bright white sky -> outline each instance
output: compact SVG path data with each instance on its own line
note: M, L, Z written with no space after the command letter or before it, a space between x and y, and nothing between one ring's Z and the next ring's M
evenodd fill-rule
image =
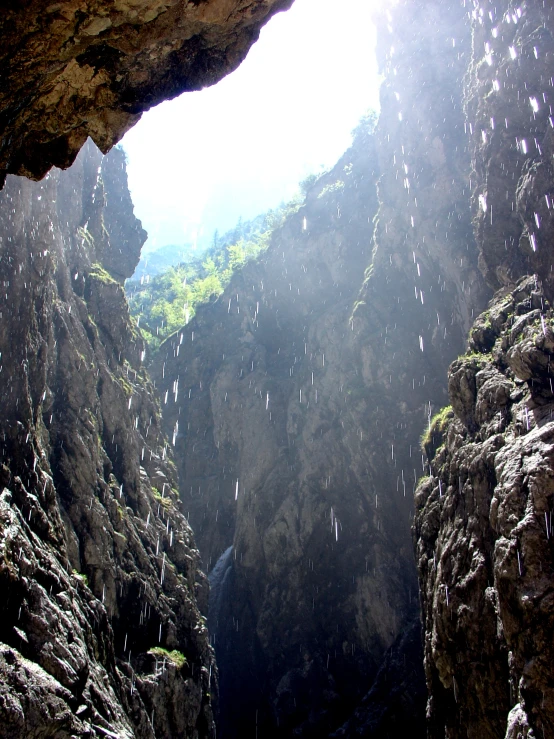
M332 166L351 143L350 133L368 107L378 108L378 76L375 58L375 30L371 22L371 9L376 0L340 0L340 13L336 0L296 0L290 10L271 18L240 68L213 87L163 103L143 115L141 121L121 140L128 157L128 175L136 213L149 233L146 251L170 244L193 242L197 233L199 245L208 245L216 228L221 234L235 226L240 215L245 221L293 196L300 180L308 174Z

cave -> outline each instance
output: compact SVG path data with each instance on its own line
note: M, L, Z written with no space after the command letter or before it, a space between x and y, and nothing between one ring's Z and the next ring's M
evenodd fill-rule
M0 409L2 421L0 452L0 737L254 739L400 737L554 737L553 647L554 394L551 365L554 342L552 243L554 232L554 10L544 0L394 0L374 10L381 81L379 119L367 117L334 167L306 181L301 199L264 227L263 248L229 268L225 283L152 347L147 327L136 322L125 283L134 273L147 235L134 212L120 138L159 102L218 83L242 63L266 22L292 6L292 0L129 0L8 3L1 17L3 73L0 83Z

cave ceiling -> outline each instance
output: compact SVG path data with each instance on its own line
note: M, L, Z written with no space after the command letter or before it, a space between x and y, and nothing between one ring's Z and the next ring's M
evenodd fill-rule
M214 84L240 64L257 38L261 28L273 14L290 6L293 0L60 0L6 0L0 15L0 69L0 186L8 172L40 180L52 166L69 167L88 136L105 153L137 122L144 111L166 99Z

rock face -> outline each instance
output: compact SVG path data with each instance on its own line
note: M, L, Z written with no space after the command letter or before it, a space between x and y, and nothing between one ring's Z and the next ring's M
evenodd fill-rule
M397 470L385 459L391 450L369 411L373 403L380 404L382 417L387 413L386 399L366 397L360 346L351 309L371 255L371 225L377 205L375 183L377 162L373 142L364 137L309 194L306 207L290 217L263 259L244 268L217 302L205 310L162 348L154 376L164 402L164 425L174 436L184 504L208 568L227 550L212 576L212 604L210 618L221 674L220 736L242 736L258 729L262 736L327 736L367 690L386 652L417 605L408 535L409 507L401 486L396 493ZM396 492L391 498L382 493L385 485ZM388 477L377 487L376 478L381 472Z
M467 128L472 154L472 200L481 268L493 289L512 284L524 274L539 274L549 300L554 296L550 238L553 227L551 192L553 179L552 165L554 122L553 113L554 10L549 3L532 2L520 7L516 4L480 2L471 26L473 38L472 56L466 81Z
M463 737L476 735L487 737L550 736L554 730L554 705L551 685L552 665L552 532L554 407L550 363L554 346L553 313L536 278L524 278L512 291L502 290L471 330L470 353L451 364L449 375L449 392L453 409L436 438L430 476L418 487L416 525L418 564L424 608L426 673L431 695L429 706L431 736Z
M343 309L327 287L324 306L310 303L314 289L308 258L316 250L330 266L340 259L332 244L337 233L344 233L344 245L360 240L362 219L370 216L369 189L350 220L360 228L351 235L326 214L324 239L315 230L320 191L310 192L306 205L275 238L264 266L251 268L169 348L162 386L170 397L177 375L185 396L168 411L168 432L175 429L184 491L207 561L227 552L214 575L214 624L222 671L223 714L239 733L249 727L225 710L227 700L271 736L371 733L378 713L376 670L387 644L377 626L384 612L361 565L371 551L388 565L396 548L405 576L401 590L410 580L403 525L410 508L402 503L403 486L423 471L414 460L418 433L445 400L445 365L462 350L474 316L484 308L489 289L503 288L490 309L472 328L469 355L453 364L448 378L452 409L433 424L425 444L432 470L418 490L415 531L424 623L429 731L433 737L551 735L549 651L550 433L551 391L549 373L552 177L551 71L552 11L541 3L517 7L481 3L470 11L458 2L399 3L380 20L379 54L385 78L377 137L378 205L369 272L356 286L332 276L352 312ZM352 629L339 635L354 687L324 657L335 645L325 621L317 620L318 604L348 625L354 599L369 591ZM349 590L321 594L310 573L319 563L336 576L355 575ZM315 505L318 493L326 503L329 529L336 516L349 539L342 551L340 539L323 551L325 507ZM399 635L410 613L396 580L392 592L379 583L402 620L390 629L391 641ZM249 700L241 703L225 676L239 673L243 663L254 677ZM312 395L311 366L323 353L318 403ZM343 393L352 377L361 379L359 401ZM344 190L331 203L344 215L349 203ZM367 697L340 729L337 725L367 689ZM363 656L363 667L345 653L349 643ZM378 549L368 544L378 531ZM333 176L318 186L331 189Z
M206 606L207 584L200 570L190 528L177 509L174 475L160 428L159 409L142 363L143 343L129 316L120 279L133 273L145 235L133 214L128 193L123 152L115 150L106 159L89 143L69 173L52 172L40 185L11 176L0 198L0 261L2 277L0 339L2 441L0 464L0 737L213 737L211 698L215 673L207 632L198 604Z
M305 204L276 234L264 259L238 274L225 294L168 343L156 372L168 435L175 439L183 504L194 523L213 586L211 620L222 673L221 736L292 737L422 735L415 570L410 551L411 492L420 473L414 528L423 620L430 737L547 737L553 735L552 644L553 395L550 364L554 342L552 302L554 12L548 2L399 0L379 17L378 53L383 73L382 112L375 138L363 134L336 168L310 190ZM181 513L153 392L141 363L142 343L127 313L120 282L131 273L143 235L130 210L121 154L105 160L88 148L68 178L53 172L41 186L10 179L0 200L2 432L1 462L0 733L4 736L213 737L211 698L215 674L200 606L208 595L190 530ZM3 11L0 170L40 178L52 164L68 166L89 134L105 152L145 109L163 99L213 82L240 62L264 21L290 0L177 2L30 3L8 3ZM446 404L446 367L465 347L467 333L491 292L500 291L471 329L469 353L451 363L447 387L452 407L431 422L433 411ZM418 436L427 423L426 460L419 457Z
M2 79L0 83L0 185L7 172L39 179L54 165L64 168L69 166L89 135L103 152L107 152L139 118L143 111L166 99L213 84L239 65L258 36L261 26L276 12L290 6L293 0L119 0L111 2L73 0L62 2L35 0L23 3L7 0L3 5L0 21Z
M446 368L463 349L472 318L471 305L484 307L487 293L479 271L468 200L469 148L462 145L462 78L470 48L468 32L456 50L448 38L429 46L424 33L435 13L427 7L408 11L409 26L422 32L401 47L394 60L397 78L383 47L381 60L387 76L382 93L382 113L375 138L362 132L338 165L309 191L305 204L275 235L266 256L237 275L225 293L164 346L154 372L162 396L165 432L174 436L183 499L212 579L213 593L210 618L221 675L220 736L233 737L258 732L265 737L388 736L409 726L416 736L424 733L416 646L402 636L418 618L410 534L413 490L423 468L418 439L430 413L446 402ZM464 9L453 3L442 29L457 33L465 24ZM390 684L398 686L398 711L386 711ZM424 79L424 86L415 89L408 73Z
M472 205L480 265L490 286L500 289L487 312L479 316L470 333L469 353L452 364L448 373L451 409L433 424L426 445L431 473L417 489L415 531L425 633L425 667L430 698L428 708L430 737L545 737L553 734L554 722L550 636L554 611L551 602L552 392L550 362L552 350L552 189L552 129L553 13L549 4L478 3L467 22L474 40L466 78L466 125L472 162Z

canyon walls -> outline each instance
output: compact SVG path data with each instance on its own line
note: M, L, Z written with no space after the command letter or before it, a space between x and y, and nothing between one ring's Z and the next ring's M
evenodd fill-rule
M330 173L310 188L305 206L288 218L262 259L243 268L223 295L162 347L153 372L163 403L164 427L174 439L183 501L208 569L213 568L210 622L222 677L220 736L253 735L257 726L263 736L326 736L339 725L369 688L386 653L418 609L409 533L413 474L394 465L394 437L385 420L395 409L376 385L370 395L365 387L376 368L359 338L359 321L352 312L371 257L373 220L376 210L377 159L373 137L366 132ZM385 339L385 321L374 326Z
M465 737L469 734L487 737L550 736L553 726L551 678L552 578L551 515L552 503L552 399L550 361L553 344L552 311L535 276L523 279L513 290L504 289L472 328L469 354L453 362L449 374L450 410L434 425L427 451L432 458L431 473L418 487L416 524L417 550L424 611L426 667L429 690L429 736Z
M469 352L450 366L448 382L451 408L433 422L427 445L431 473L417 490L415 531L425 633L425 666L430 697L428 708L430 736L548 737L554 730L551 645L552 615L551 590L553 560L551 547L553 395L550 363L552 348L552 257L553 125L552 110L554 57L553 12L548 3L499 4L480 2L468 9L473 38L472 55L466 78L466 124L472 160L472 205L480 265L490 286L499 290L488 310L477 319L470 333Z
M115 150L106 158L89 142L69 172L54 171L40 184L10 176L0 197L0 350L2 439L0 449L0 687L0 736L5 737L194 737L214 737L211 702L216 678L214 661L200 607L207 608L207 581L198 568L199 557L188 524L178 509L175 475L160 427L159 408L143 365L144 344L129 314L120 280L133 273L145 235L134 215L127 187L123 151Z
M67 176L54 171L39 185L10 176L0 197L1 492L0 735L9 736L211 737L216 673L205 621L208 593L186 513L212 581L210 626L221 669L220 736L302 737L424 735L418 605L422 606L428 731L431 737L547 737L553 733L551 629L552 533L552 300L553 12L547 2L400 0L378 13L378 57L384 77L379 124L374 134L363 126L343 159L309 189L305 202L274 234L267 254L235 276L226 291L164 345L153 370L178 470L172 465L152 387L144 368L143 342L128 314L121 283L132 271L145 235L132 214L121 151L105 159L88 143ZM4 75L0 88L1 170L40 178L52 165L69 166L89 134L105 152L151 104L213 82L240 62L265 19L288 2L196 2L88 3L8 3L2 18ZM415 487L415 564L410 530Z
M265 257L236 275L225 292L163 346L153 371L162 400L165 431L174 441L184 508L192 523L213 586L210 620L221 676L220 730L225 737L260 734L267 736L383 736L408 729L424 734L416 639L403 638L418 623L411 532L413 491L424 467L418 440L432 413L446 403L446 374L449 363L463 351L474 312L484 308L489 293L478 269L470 203L470 148L464 132L463 77L471 56L471 36L466 9L454 3L405 5L398 27L385 16L380 20L379 53L384 74L381 115L375 136L361 128L350 152L309 190L304 205L276 231ZM382 693L375 681L388 653L414 671L398 691L404 697L394 706L394 686L402 685L401 669ZM413 651L398 659L401 642Z

